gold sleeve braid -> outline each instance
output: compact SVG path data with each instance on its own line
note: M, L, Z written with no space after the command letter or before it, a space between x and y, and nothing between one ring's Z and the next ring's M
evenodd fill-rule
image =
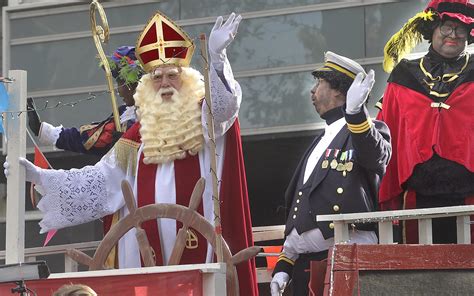
M359 124L353 124L347 123L348 129L353 133L363 133L367 131L371 128L372 124L372 121L370 117L368 117L365 121Z
M284 253L281 253L278 258L277 262L280 261L284 261L294 266L294 264L295 262L284 255Z

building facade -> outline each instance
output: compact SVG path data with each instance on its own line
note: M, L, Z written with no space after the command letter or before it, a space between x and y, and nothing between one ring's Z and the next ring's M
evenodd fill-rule
M367 69L375 69L376 83L369 103L371 115L376 116L375 102L382 96L388 75L382 71L383 49L386 41L412 16L426 6L427 1L355 0L351 1L309 0L268 0L264 1L244 0L166 0L160 1L103 1L111 32L110 42L103 48L109 53L120 45L134 45L147 20L159 9L181 25L198 44L199 33L209 33L217 16L226 15L233 11L243 16L237 38L227 50L236 78L242 86L243 100L239 116L242 130L250 200L254 226L284 224L284 191L301 155L315 135L324 127L323 121L318 117L310 101L310 90L314 82L310 72L323 62L324 52L329 50L356 60ZM2 24L3 30L2 73L6 77L9 69L19 69L28 71L28 96L34 97L38 108L78 102L74 107L48 108L40 112L41 119L54 125L77 126L104 119L112 112L104 73L98 66L96 51L90 30L88 1L58 1L54 4L31 0L27 1L15 0L4 3ZM61 244L100 240L102 233L101 223L97 222L59 231L51 244ZM42 147L54 168L80 167L97 162L97 158L59 151L49 147ZM45 237L39 235L38 217L27 200L26 248L42 246ZM5 248L5 213L0 211L0 250ZM54 273L62 270L63 262L49 264ZM201 70L198 49L191 64ZM5 208L5 189L2 190L0 210ZM414 51L420 53L426 50L428 45L424 43ZM0 182L6 183L3 175Z

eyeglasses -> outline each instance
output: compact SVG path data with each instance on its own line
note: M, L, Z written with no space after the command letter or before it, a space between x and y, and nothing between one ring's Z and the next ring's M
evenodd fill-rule
M457 27L450 26L446 24L442 24L440 27L440 33L444 36L446 37L452 35L450 34L454 31L456 36L462 38L466 37L468 33L468 32L467 28L461 25L462 26L455 26Z

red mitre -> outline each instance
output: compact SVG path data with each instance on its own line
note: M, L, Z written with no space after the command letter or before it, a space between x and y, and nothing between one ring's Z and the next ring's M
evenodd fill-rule
M194 45L190 37L179 26L166 16L158 10L148 22L145 28L140 35L136 44L136 55L143 66L146 72L150 72L158 67L166 65L172 65L185 67L189 67L194 50Z

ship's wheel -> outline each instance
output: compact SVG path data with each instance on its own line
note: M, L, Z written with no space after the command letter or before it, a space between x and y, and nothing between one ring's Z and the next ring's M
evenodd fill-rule
M155 266L155 262L152 248L149 243L145 231L141 228L141 224L146 221L161 218L167 218L179 221L183 224L182 228L177 232L176 241L171 255L167 265L175 265L179 263L185 246L188 228L191 227L198 232L202 234L216 251L216 240L217 236L214 230L214 226L196 211L201 201L205 185L205 181L202 177L196 184L190 199L189 207L173 204L158 204L148 205L137 209L135 205L135 199L131 187L127 181L122 181L122 191L129 214L112 227L102 240L92 258L80 251L73 249L67 250L67 255L79 263L89 266L89 270L101 270L105 269L105 263L108 255L112 249L125 234L132 228L136 228L136 236L138 243L142 260L146 267ZM223 260L226 264L226 279L227 295L239 295L239 289L237 273L235 266L240 263L253 258L262 249L259 247L250 247L240 251L236 255L232 255L224 239L220 235L220 243L222 244L223 256Z

